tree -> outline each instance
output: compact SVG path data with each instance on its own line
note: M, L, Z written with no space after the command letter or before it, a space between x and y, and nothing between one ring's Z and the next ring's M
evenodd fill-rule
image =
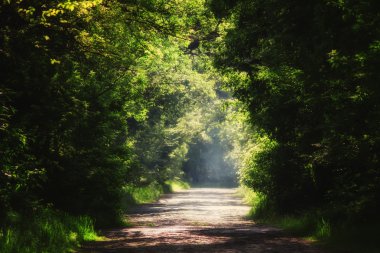
M379 4L375 1L347 1L338 3L334 1L248 1L242 0L232 4L228 1L211 1L211 5L216 15L226 19L232 24L219 48L216 58L216 65L231 76L230 85L236 97L245 103L250 113L251 124L255 126L275 144L267 146L253 158L254 162L248 171L249 185L257 191L265 193L279 211L292 212L325 205L344 212L348 215L357 214L363 217L367 214L374 216L378 209L377 200L379 196L379 175L377 154L379 133L376 126L379 121L378 105L380 92L377 84L380 76L375 69L378 64L378 46Z
M0 179L1 187L0 191L2 218L10 211L32 214L35 207L48 205L75 214L88 214L100 221L115 218L120 210L120 192L123 184L139 179L138 167L142 164L147 167L144 177L149 174L153 163L157 159L164 158L162 168L171 162L169 154L178 151L184 144L160 145L157 152L152 150L152 159L147 161L139 154L144 142L156 135L159 141L164 139L160 135L168 125L173 125L186 108L177 109L175 104L190 99L183 88L187 85L179 73L186 70L189 76L191 67L179 49L186 47L190 29L198 25L209 11L202 5L202 1L163 2L149 1L79 1L58 1L46 3L35 1L3 1L0 8L1 36L0 66L1 70L0 162L1 166ZM186 60L186 68L181 67L181 60ZM173 79L167 76L174 73Z

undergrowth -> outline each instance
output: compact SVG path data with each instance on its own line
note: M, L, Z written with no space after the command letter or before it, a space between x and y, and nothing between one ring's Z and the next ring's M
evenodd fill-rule
M157 200L161 195L163 192L163 187L154 181L153 183L149 184L150 185L142 186L138 187L133 185L125 185L123 188L123 196L124 200L123 201L124 205L126 205L125 207L132 205L147 203L153 202Z
M165 181L165 185L167 186L168 190L168 192L175 192L180 190L189 189L190 187L190 185L186 182L182 181L178 179L173 179L175 180L169 180Z
M327 213L322 210L310 210L300 214L290 215L278 215L264 196L256 193L246 186L239 187L239 193L243 198L244 202L252 207L248 215L248 217L259 223L270 224L281 228L291 235L303 237L334 251L352 253L376 253L380 252L378 229L380 225L380 221L369 221L342 219L337 222L333 219L331 214Z
M123 188L123 198L124 210L131 206L138 204L151 203L158 200L163 193L168 193L190 188L189 184L178 179L168 180L162 184L156 183L158 182L153 182L147 185L143 186L125 185Z
M56 253L73 251L81 242L88 241L101 240L102 238L98 236L94 229L94 223L92 219L86 216L75 217L46 208L39 211L38 214L28 217L23 217L19 214L15 213L9 213L5 221L0 230L0 253L48 253L52 252Z

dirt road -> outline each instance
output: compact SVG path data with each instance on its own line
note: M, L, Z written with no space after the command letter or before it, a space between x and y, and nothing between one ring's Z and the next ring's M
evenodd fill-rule
M322 253L318 249L303 240L286 236L281 230L267 226L257 225L253 222L244 218L250 209L235 195L236 189L196 188L176 193L166 195L157 203L139 206L128 215L135 227L117 229L105 231L104 235L110 240L85 245L81 252L88 253L159 252L165 253L200 252L231 253L243 252L256 253Z

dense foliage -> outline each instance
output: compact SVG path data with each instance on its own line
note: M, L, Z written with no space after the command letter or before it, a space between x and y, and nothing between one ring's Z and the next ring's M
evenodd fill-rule
M182 171L182 164L189 159L188 151L196 149L196 143L208 139L211 134L210 124L223 114L223 101L230 99L216 95L224 93L217 86L218 79L208 57L200 56L201 49L208 52L207 43L200 43L200 38L207 40L215 39L215 29L218 25L210 10L206 8L203 1L81 1L11 1L3 0L0 8L1 36L0 67L1 71L0 94L0 222L6 227L12 225L13 216L28 218L34 217L46 207L76 215L88 215L96 220L97 225L108 225L116 222L122 211L122 201L125 190L140 187L162 186L169 180L191 176L193 169ZM221 152L218 160L224 161Z
M323 208L341 218L377 218L379 209L380 189L379 151L380 145L379 123L380 119L380 76L379 72L380 6L378 1L277 1L246 0L236 1L213 0L210 6L216 14L230 24L223 42L220 43L215 62L229 78L228 82L236 97L244 103L250 114L250 121L262 137L258 148L252 154L242 175L242 180L247 186L264 195L269 206L281 213L295 213L312 208Z

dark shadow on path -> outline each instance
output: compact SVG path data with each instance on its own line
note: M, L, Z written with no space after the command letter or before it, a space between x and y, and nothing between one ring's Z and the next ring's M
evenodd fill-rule
M166 227L162 228L151 236L146 236L140 232L116 231L110 232L110 236L116 238L114 241L100 242L93 245L87 245L87 247L83 252L89 253L112 252L120 253L125 252L220 252L249 252L254 253L258 252L285 253L316 253L320 251L300 240L286 236L281 231L257 225L246 227L207 228L181 227L175 229Z
M261 252L282 253L319 253L319 250L305 241L287 236L279 229L267 226L258 225L244 218L249 209L236 195L233 189L200 188L166 195L157 203L144 205L134 208L128 215L135 226L130 228L122 228L104 231L104 235L109 239L108 241L89 243L82 248L81 252L88 253L157 252L167 253L208 252L228 253L233 252L242 252L257 253Z

